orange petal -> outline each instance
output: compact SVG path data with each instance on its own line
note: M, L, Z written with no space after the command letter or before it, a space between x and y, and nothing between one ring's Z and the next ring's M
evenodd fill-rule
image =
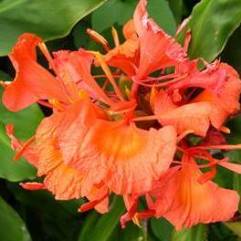
M40 99L55 98L62 101L67 101L66 96L60 84L50 73L37 63L36 58L36 46L41 42L40 38L32 34L24 33L26 34L21 35L18 41L12 50L10 57L16 71L16 75L14 81L9 84L6 88L3 94L3 102L6 107L13 111L17 111L27 107Z
M14 127L12 124L8 124L7 126L6 124L6 130L7 134L11 141L11 148L16 151L16 154L14 158L12 159L17 160L21 157L21 156L25 158L28 162L35 166L39 165L38 164L39 158L37 153L35 149L35 146L33 137L32 137L28 140L25 142L20 141L14 134Z
M170 86L169 91L175 89L183 89L193 87L200 87L205 89L201 93L192 100L193 103L200 102L209 102L211 106L210 120L213 126L218 129L221 129L226 119L231 115L236 113L240 108L239 99L241 91L241 82L236 71L230 66L226 64L222 63L214 63L204 71L192 70L192 73L184 80Z
M202 102L187 104L179 107L173 104L171 99L164 91L160 91L158 95L155 97L154 106L154 112L159 118L159 122L163 125L170 125L174 126L179 134L181 134L187 131L191 131L200 136L205 136L210 124L209 118L211 111L211 105L207 102Z
M90 193L94 185L100 182L103 175L100 168L98 170L99 163L90 159L89 162L85 162L85 168L78 170L70 163L80 159L79 159L77 150L79 149L79 145L83 142L90 128L95 122L97 117L103 117L102 113L88 99L84 99L71 105L62 112L56 112L50 117L44 119L38 128L36 133L35 140L36 150L39 156L39 161L37 167L39 176L45 176L44 182L46 187L55 194L57 199L77 198L77 196L85 196ZM71 189L67 190L70 185Z
M135 11L134 16L134 23L137 33L139 37L140 47L140 61L138 70L136 78L141 80L145 78L147 75L156 70L161 69L168 67L175 66L179 62L185 61L186 54L183 48L170 36L165 33L153 20L148 18L148 15L146 10L147 0L140 0Z
M150 189L153 181L158 179L161 173L167 169L172 161L176 146L176 134L174 129L170 126L157 130L151 129L148 131L137 128L134 124L128 125L116 122L99 121L93 127L91 141L92 148L97 152L96 158L100 159L100 164L109 171L106 181L111 190L118 194L139 193Z
M199 184L198 180L202 175L195 162L191 159L190 159L182 164L182 169L179 171L159 189L159 195L161 198L157 200L156 205L157 216L162 216L169 220L176 228L178 231L184 227L187 228L199 223L208 223L220 221L226 221L233 217L238 208L239 198L237 192L219 187L214 183L210 181L203 184ZM162 210L164 205L167 210Z
M83 49L79 49L78 51L59 51L54 53L53 64L56 70L58 75L64 82L68 92L76 99L78 99L78 95L79 89L85 90L90 96L94 98L98 98L108 104L111 103L109 99L94 79L91 74L91 66L94 60L94 56Z

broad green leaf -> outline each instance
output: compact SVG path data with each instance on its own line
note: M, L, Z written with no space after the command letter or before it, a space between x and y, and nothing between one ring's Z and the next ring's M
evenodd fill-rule
M26 109L17 113L10 112L0 103L0 145L1 149L0 156L0 177L6 179L10 181L20 181L26 179L35 177L35 169L29 164L21 158L20 160L16 161L13 160L14 152L11 147L9 138L7 137L5 127L6 124L14 124L16 130L16 134L21 140L25 140L32 136L36 128L40 122L43 117L42 113L37 105L33 105ZM3 89L0 89L0 99L2 95Z
M222 61L226 62L233 66L240 74L241 72L241 50L240 46L241 32L241 26L239 26L239 28L235 30L235 31L229 39L225 48L221 55Z
M111 209L107 214L100 216L99 217L96 213L92 213L89 218L84 225L78 239L80 241L110 241L109 239L115 230L116 228L120 227L120 217L124 212L124 206L122 200L119 198L115 197L111 205Z
M96 31L101 32L106 29L111 27L115 24L122 25L132 18L133 13L138 2L138 0L109 0L108 2L98 9L92 14L92 26ZM148 11L150 16L155 19L156 22L166 31L170 34L174 34L176 29L176 25L174 17L172 13L166 0L148 0Z
M225 225L237 235L241 238L241 222L226 222Z
M42 118L43 118L43 114L38 106L34 104L27 108L21 111L17 112L13 112L9 111L1 104L0 105L0 121L6 125L7 124L14 124L16 133L16 135L20 138L24 140L27 139L33 135ZM1 100L2 93L3 91L1 87L0 89L0 98ZM0 155L1 157L1 152Z
M31 241L31 238L25 225L23 221L17 213L0 197L0 240L3 241Z
M172 234L171 241L207 241L207 226L202 224L200 224L192 228L188 229L184 229L181 231L174 231Z
M34 241L52 240L57 241L76 241L79 230L84 222L84 218L85 214L81 215L76 211L83 201L79 200L58 201L54 199L53 195L46 191L27 191L23 189L17 184L13 183L9 183L7 186L10 191L15 198L21 206L20 213L24 210L23 215L26 223L31 231L31 236Z
M240 241L241 239L239 239L237 235L236 235L223 223L211 223L213 224L209 224L208 229L208 241Z
M192 39L190 48L189 53L191 57L203 57L208 61L212 61L223 49L228 39L235 29L240 25L241 19L241 0L203 0L195 6L192 12L192 17L190 25L192 32Z
M161 241L169 241L171 237L171 235L173 231L173 226L164 219L156 219L154 218L150 220L150 224L152 231L157 238Z
M9 138L7 137L4 124L0 122L0 150L1 148L0 157L0 177L6 179L10 181L20 181L29 178L34 178L35 174L35 169L24 160L22 159L15 161L13 160L14 154L14 152L11 148Z
M185 5L183 0L168 0L170 7L175 17L177 23L179 24L181 21L185 11Z
M147 232L147 228L141 228L136 225L132 222L129 222L123 230L120 226L116 228L114 233L110 237L108 240L109 241L146 241L144 240L153 241L151 240L150 240L149 235ZM145 220L143 224L144 226L147 225L147 220Z
M111 209L110 212L104 215L99 214L94 211L90 212L84 222L82 226L81 231L79 237L79 241L125 241L142 241L146 240L147 232L143 229L130 222L127 225L123 230L120 226L120 218L124 211L124 206L122 200L118 197L114 197L113 201L111 205Z
M93 29L99 32L101 32L106 29L110 28L115 24L122 25L130 19L131 19L135 8L137 3L137 0L122 1L123 0L110 0L100 7L100 8L93 12L91 20Z
M167 1L165 0L149 0L148 3L148 10L150 17L152 17L168 34L173 35L175 34L176 30L176 22L172 12Z
M67 0L69 1L63 0L4 0L0 2L0 27L1 31L0 42L0 56L7 55L19 35L25 32L32 32L37 34L45 40L51 40L65 36L69 33L72 28L78 21L97 8L107 0Z

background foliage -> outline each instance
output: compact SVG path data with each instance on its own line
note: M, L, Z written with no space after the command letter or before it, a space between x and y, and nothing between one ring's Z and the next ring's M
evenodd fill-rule
M101 216L94 211L82 214L75 212L83 200L65 201L57 201L48 193L43 191L29 192L21 189L16 182L35 178L35 170L23 160L16 162L11 160L14 154L10 147L9 140L5 133L4 124L15 123L17 136L26 139L30 137L43 117L43 113L39 106L35 105L14 115L0 104L0 241L7 241L148 241L241 241L241 217L239 213L233 222L205 225L199 225L191 229L176 232L167 221L160 219L152 219L142 224L142 229L130 223L125 230L120 229L119 218L124 211L123 202L117 197L113 198L110 213ZM65 49L76 49L80 47L91 48L98 48L85 33L86 28L92 28L109 38L110 34L110 27L115 26L118 30L132 15L138 0L14 0L0 0L0 60L0 79L11 80L14 75L13 69L6 56L20 34L24 32L33 32L41 36L47 43L50 50ZM241 72L241 53L240 44L241 30L240 26L241 18L241 0L149 0L149 13L169 34L174 35L177 28L183 19L191 16L189 27L192 31L192 39L189 53L191 57L200 56L211 62L216 56L234 66L237 70ZM224 186L233 188L241 194L241 176L221 170L216 182ZM241 143L241 117L237 115L229 124L233 134L227 138L232 143ZM241 162L241 152L234 151L228 154L235 162Z

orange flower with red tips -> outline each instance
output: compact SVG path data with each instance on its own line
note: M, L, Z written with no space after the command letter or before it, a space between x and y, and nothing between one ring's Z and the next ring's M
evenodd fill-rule
M122 29L126 40L121 44L117 32L113 27L112 32L115 47L111 50L107 40L93 30L88 30L88 34L104 47L105 53L81 49L74 51L63 50L50 54L40 38L32 34L22 34L9 56L16 70L16 76L13 82L4 84L3 102L10 110L15 111L25 108L33 103L37 103L51 109L53 113L42 120L34 136L24 143L14 137L12 125L7 126L7 132L17 153L16 158L23 156L37 168L37 175L44 178L42 183L25 183L20 185L30 190L46 189L53 193L56 199L66 200L86 197L89 201L80 207L79 211L86 211L93 208L103 213L108 211L109 195L114 194L123 196L127 211L121 218L122 226L131 219L137 223L138 219L147 218L151 216L167 218L177 229L189 227L198 223L205 223L228 220L232 217L237 209L239 198L237 192L219 187L211 181L216 174L218 165L241 174L241 166L230 162L227 158L217 159L212 155L211 149L227 150L240 149L240 145L227 145L222 134L230 131L224 126L227 119L239 111L239 99L241 91L241 82L237 73L231 66L217 61L210 64L204 63L203 70L198 67L199 60L189 60L186 52L191 35L187 35L184 48L161 29L148 15L146 10L147 0L140 0L133 17ZM37 63L36 52L37 46L49 63L50 72ZM146 196L147 210L141 212L137 209L140 196ZM200 139L199 143L193 143L190 134ZM98 75L92 74L95 67L103 72ZM221 207L221 212L214 209L218 202ZM123 89L123 81L129 83ZM201 168L209 168L204 173Z

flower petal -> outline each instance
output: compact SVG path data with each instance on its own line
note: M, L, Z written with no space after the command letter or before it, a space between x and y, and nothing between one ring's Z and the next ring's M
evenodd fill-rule
M140 61L139 66L136 77L139 80L145 79L146 76L152 72L156 71L156 70L174 66L179 63L185 60L186 54L183 48L170 36L165 33L153 20L148 18L148 15L146 10L147 0L140 0L135 11L134 16L134 23L137 33L139 37L140 49Z
M24 33L26 34L21 35L18 41L14 47L10 55L10 58L16 70L16 75L14 81L9 84L6 88L3 94L3 102L5 106L9 109L13 111L18 111L24 108L41 99L55 98L63 102L67 101L66 95L58 81L46 70L36 62L36 46L41 42L40 38L32 34Z
M238 208L239 198L237 192L219 187L214 183L209 181L201 185L198 180L202 174L198 168L196 163L190 158L189 161L182 164L182 169L179 171L159 189L159 196L162 194L161 198L156 201L156 208L157 216L162 216L169 220L176 228L178 231L184 227L187 228L199 223L208 223L220 221L226 221L233 217ZM163 210L163 206L165 206L166 210Z
M187 104L183 105L179 107L174 104L169 96L164 91L160 91L155 98L154 103L154 112L159 118L159 122L163 125L170 125L174 126L179 134L181 134L187 131L192 131L196 134L201 136L205 136L210 124L209 116L211 111L211 105L207 102L202 102Z
M174 155L176 144L176 135L175 130L171 127L166 127L159 130L151 129L148 131L137 128L134 124L128 125L123 125L120 123L115 123L104 121L99 121L93 128L92 144L97 152L102 166L103 164L108 171L106 182L111 190L118 194L138 193L142 193L150 189L153 181L158 179L161 173L165 171L169 167Z

